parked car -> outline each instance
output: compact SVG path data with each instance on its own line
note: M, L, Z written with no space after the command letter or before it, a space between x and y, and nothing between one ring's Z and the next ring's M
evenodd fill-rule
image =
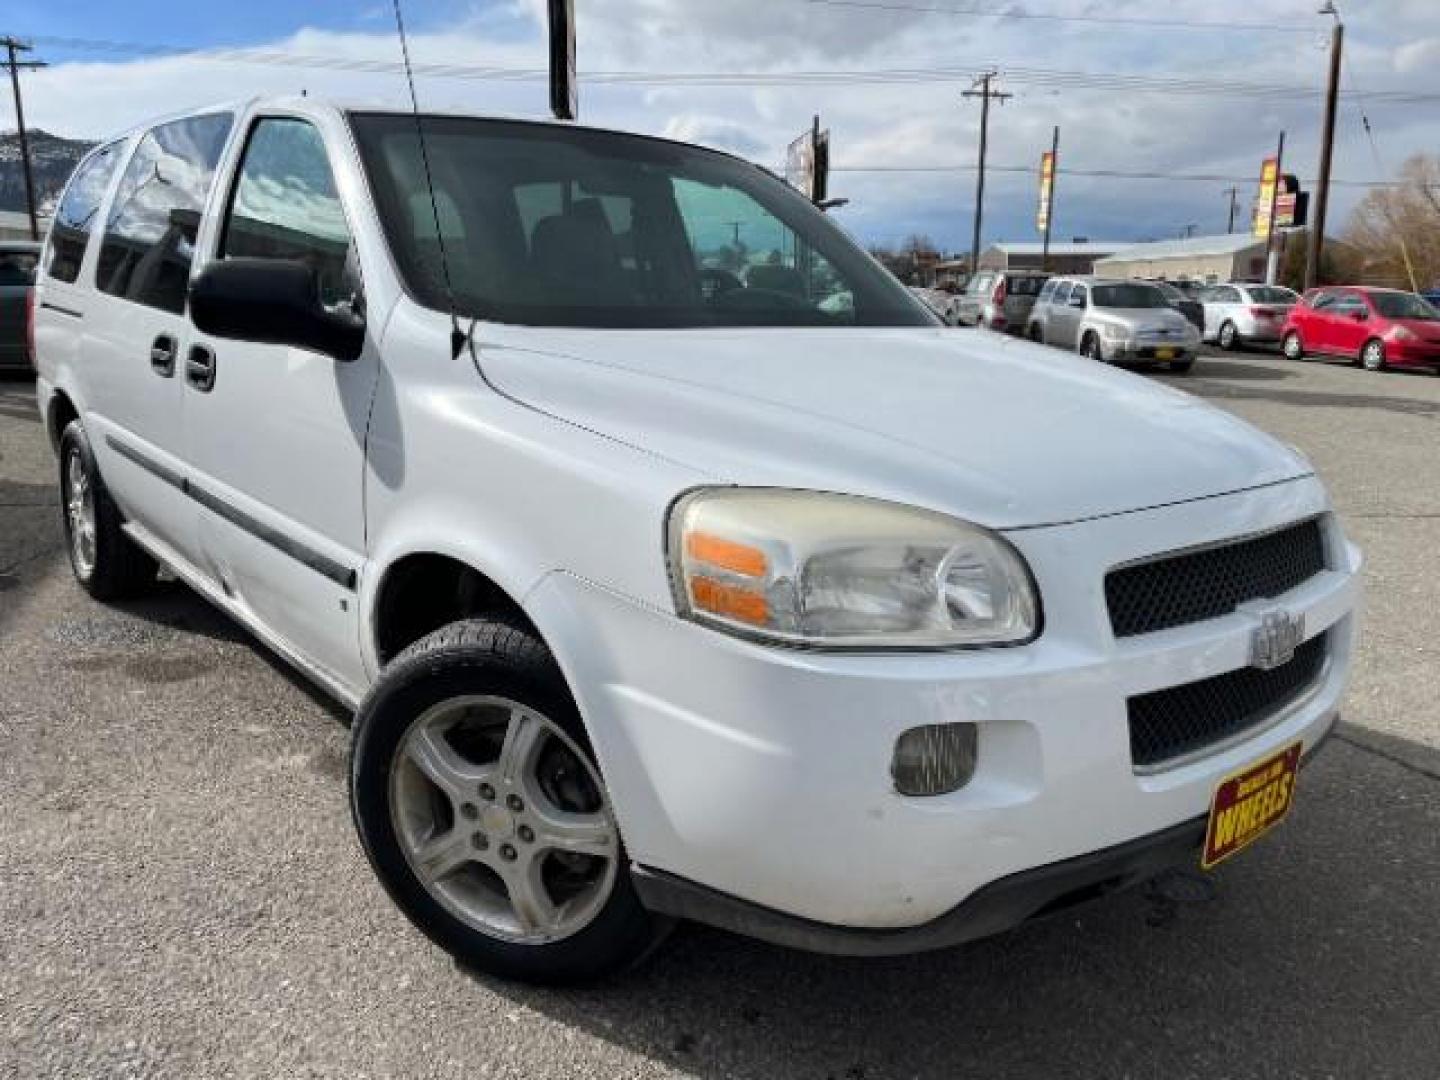
M144 592L161 564L356 711L349 776L352 813L369 863L404 914L464 964L507 977L551 982L594 977L637 961L676 916L818 951L876 955L948 946L1136 881L1178 861L1212 864L1247 846L1288 810L1298 763L1332 731L1351 660L1359 562L1309 461L1231 414L1107 368L997 337L940 333L931 314L808 202L754 164L699 146L572 125L340 108L298 97L188 113L104 142L80 163L61 198L34 307L38 407L58 453L65 545L78 583L99 601ZM701 268L736 237L750 248L787 236L774 272L707 287ZM1140 286L1083 281L1100 302L1083 319L1174 316Z
M1026 325L1037 295L1049 277L1045 273L1006 271L981 271L970 279L957 304L957 320L960 325L979 326L993 330L1020 333Z
M1150 281L1162 294L1171 307L1178 311L1199 331L1203 331L1204 315L1203 307L1198 299L1192 298L1170 283L1162 281Z
M1433 306L1440 308L1440 289L1422 292L1421 295L1425 300Z
M953 326L957 325L957 317L958 298L953 294L945 290L911 286L909 290L948 325Z
M1200 334L1183 315L1172 307L1158 287L1144 282L1092 277L1052 278L1043 288L1033 308L1026 335L1032 340L1079 351L1083 356L1108 363L1163 362L1174 372L1190 371Z
M31 371L27 335L28 306L33 300L32 292L40 244L17 241L0 241L0 371L13 370Z
M1286 357L1296 361L1312 355L1349 358L1372 372L1392 367L1426 367L1440 371L1440 310L1417 294L1397 290L1353 287L1325 287L1307 292L1301 302L1292 308L1283 331L1282 349Z
M1278 342L1291 309L1299 300L1298 294L1284 286L1244 283L1226 283L1209 287L1201 296L1204 312L1203 336L1205 341L1213 341L1226 350L1240 349L1250 344Z

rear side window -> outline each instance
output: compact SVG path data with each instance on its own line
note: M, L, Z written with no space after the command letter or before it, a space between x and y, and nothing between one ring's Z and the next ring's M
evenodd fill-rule
M1041 291L1043 286L1047 283L1047 279L1037 276L1021 276L1017 275L1008 277L1007 282L1007 290L1011 295L1020 296L1035 296Z
M93 223L120 158L121 143L115 142L102 148L83 161L74 173L57 208L50 235L48 275L60 281L71 283L77 280Z
M234 120L229 113L199 116L158 126L147 133L138 145L122 177L110 213L100 251L96 284L106 293L178 314L183 312L196 235L217 164Z
M351 297L356 291L347 269L350 235L321 135L313 125L300 119L267 118L259 120L252 130L240 168L221 243L221 257L245 257L300 261L317 269L322 302L332 305Z
M1072 283L1061 281L1056 287L1051 300L1055 304L1063 304L1067 303L1072 289Z

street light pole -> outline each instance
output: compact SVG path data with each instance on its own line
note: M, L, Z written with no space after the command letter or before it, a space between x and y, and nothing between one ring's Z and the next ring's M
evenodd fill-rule
M1329 71L1314 214L1311 223L1303 285L1305 289L1314 288L1319 279L1330 182L1334 136L1342 58L1344 27L1333 4L1327 1L1320 13L1333 15L1335 19L1331 35Z

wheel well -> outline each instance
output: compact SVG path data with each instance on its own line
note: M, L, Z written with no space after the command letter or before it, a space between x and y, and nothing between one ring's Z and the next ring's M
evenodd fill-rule
M484 616L505 618L534 631L534 626L516 601L490 579L463 562L439 554L414 554L401 559L386 572L375 604L372 622L378 660L384 665L411 644L440 627L462 619Z
M69 396L62 391L56 390L53 395L48 409L47 428L53 449L58 451L61 435L68 424L80 416Z

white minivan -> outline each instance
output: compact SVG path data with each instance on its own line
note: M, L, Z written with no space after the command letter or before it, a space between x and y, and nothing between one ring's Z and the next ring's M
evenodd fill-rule
M1016 339L955 335L803 198L758 166L692 145L571 125L353 109L301 99L255 101L152 123L98 148L75 170L43 254L33 325L40 407L57 450L66 535L75 577L98 600L145 590L162 564L355 711L350 798L364 851L395 902L419 928L466 963L508 977L557 982L598 976L641 958L677 916L812 950L875 955L949 946L1140 880L1173 863L1217 864L1275 825L1290 807L1298 765L1332 729L1351 662L1360 562L1309 463L1296 451L1184 393Z

